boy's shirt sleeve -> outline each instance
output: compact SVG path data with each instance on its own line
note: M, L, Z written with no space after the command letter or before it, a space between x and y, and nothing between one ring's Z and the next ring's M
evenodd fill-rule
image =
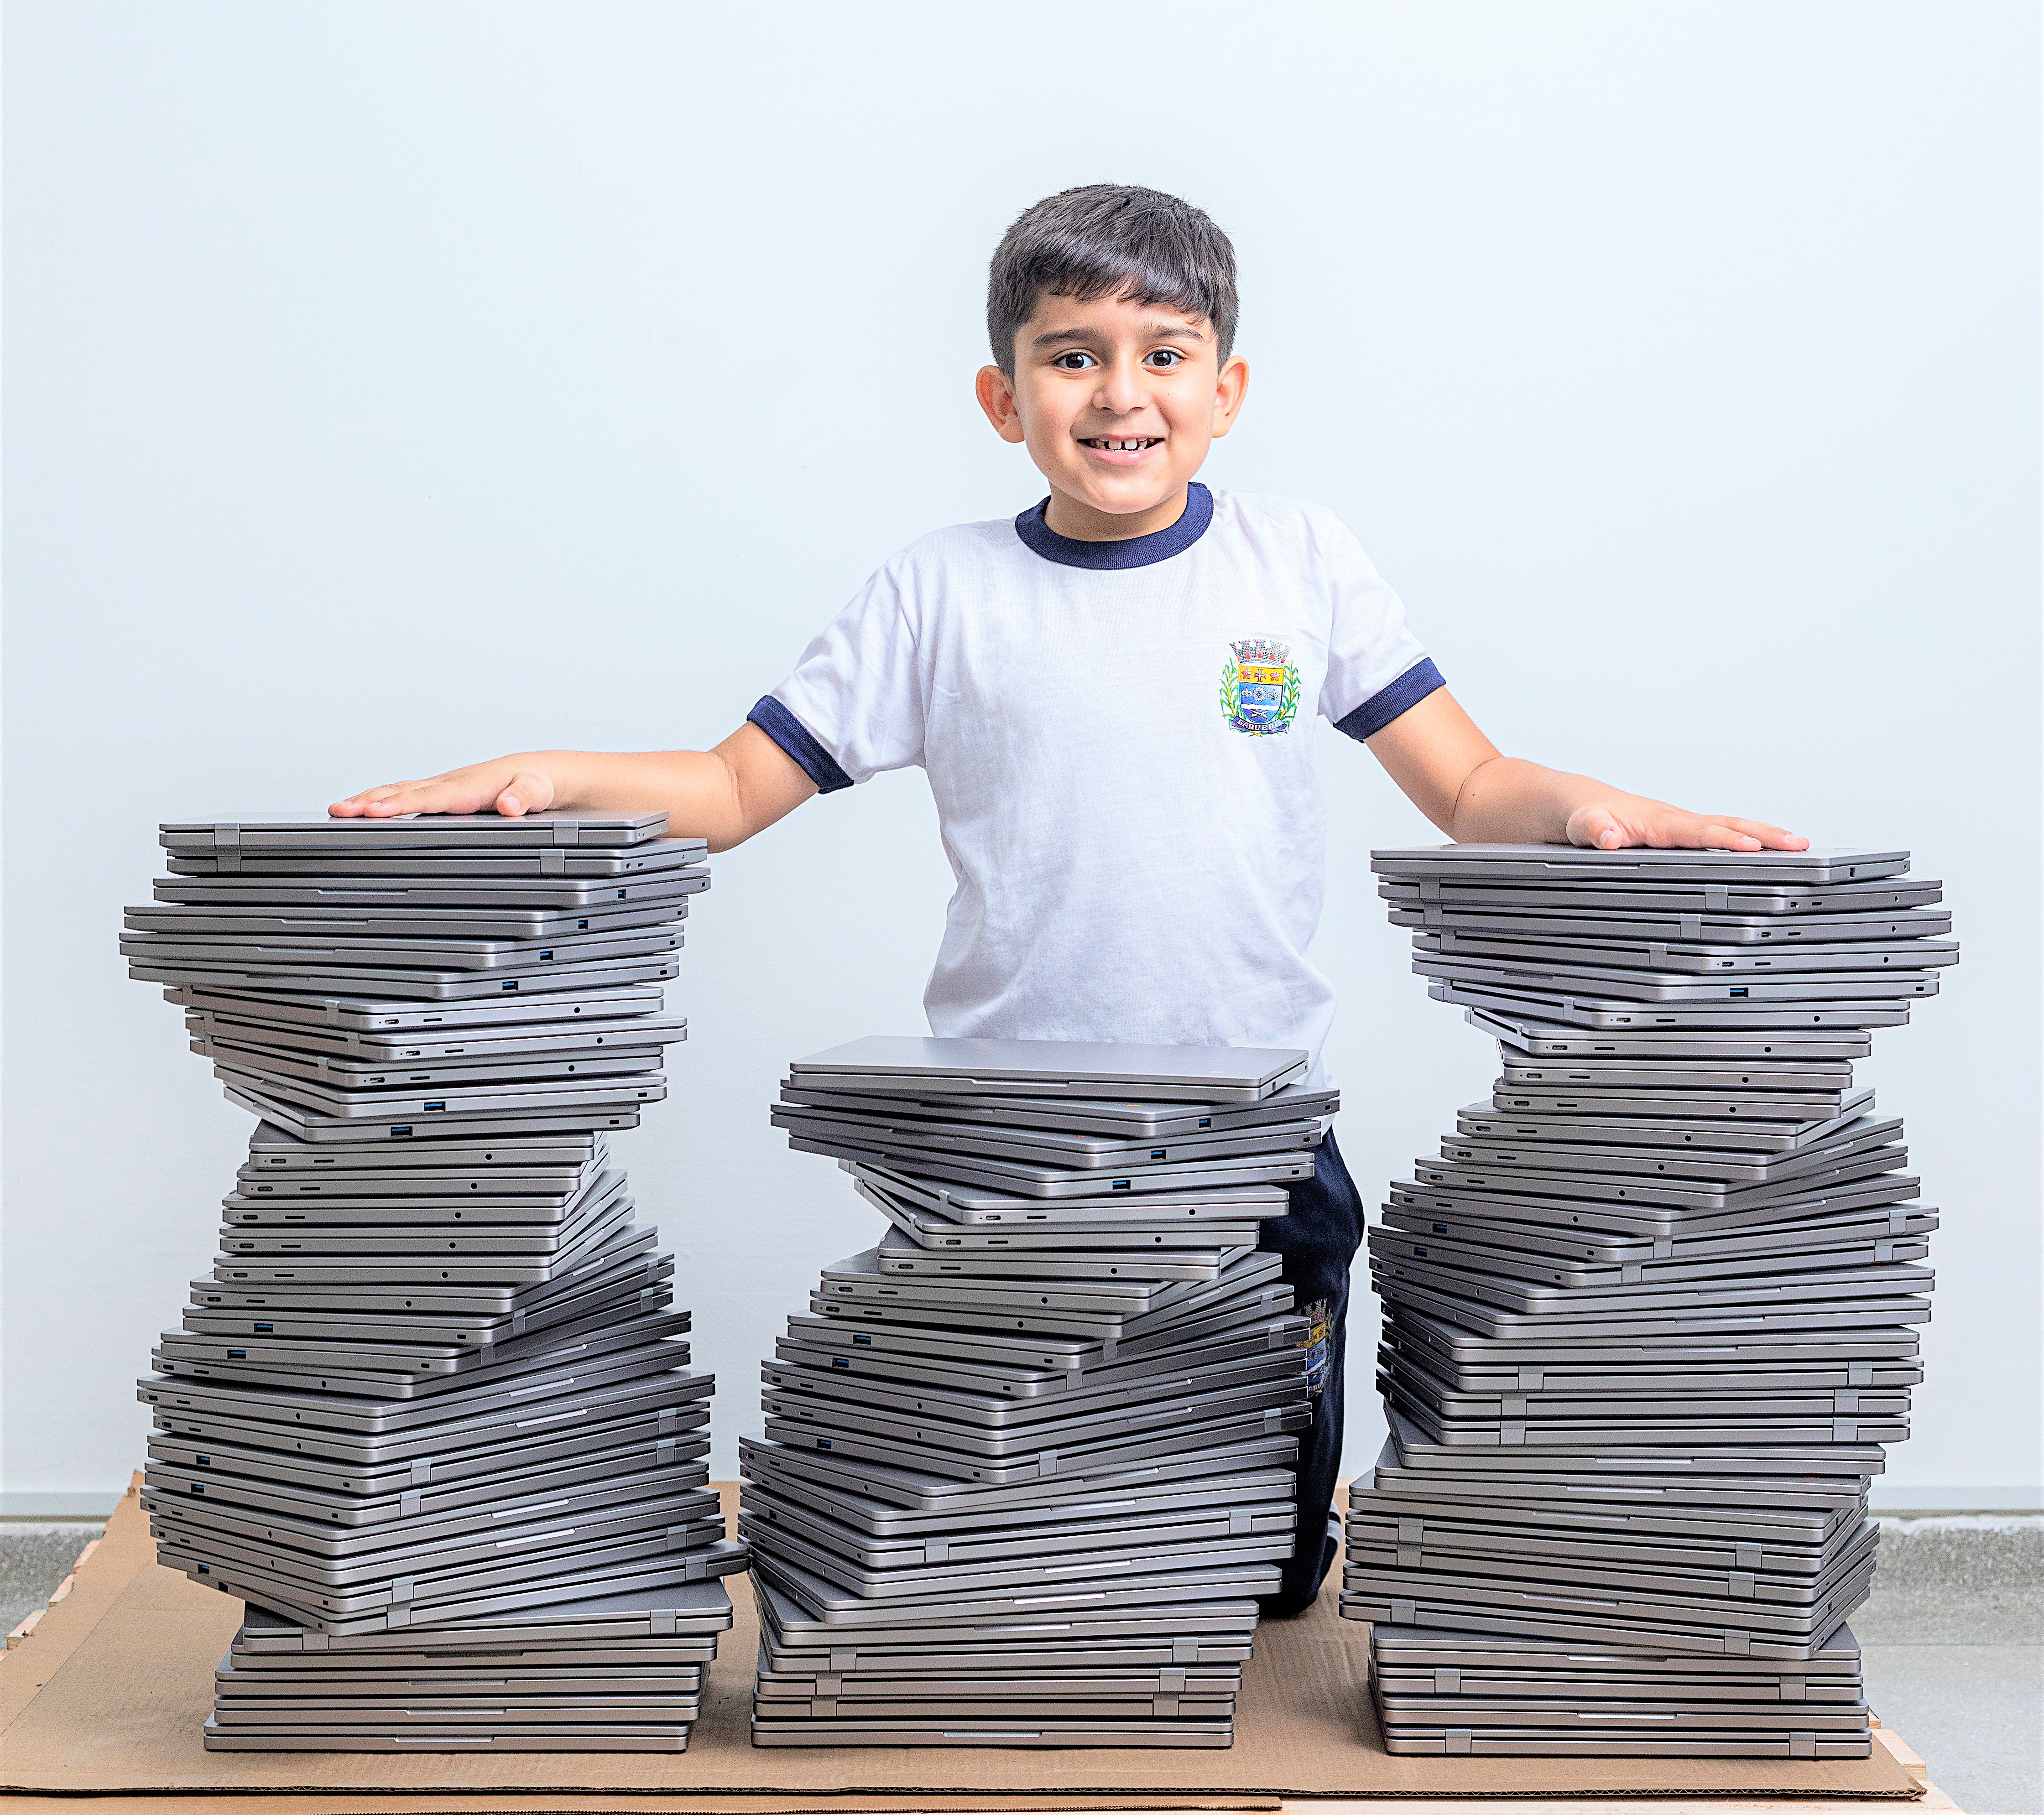
M791 675L757 704L747 716L805 771L822 793L846 788L886 770L920 763L923 754L924 711L915 639L906 615L897 575L891 566L877 573L832 623L808 645Z
M1337 728L1360 741L1377 734L1424 697L1445 685L1443 677L1408 627L1402 601L1377 571L1350 531L1331 514L1316 512L1320 551L1331 599L1327 665L1319 709Z

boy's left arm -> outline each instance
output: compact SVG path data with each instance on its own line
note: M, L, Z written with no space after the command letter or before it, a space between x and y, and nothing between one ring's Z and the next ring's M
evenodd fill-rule
M1444 688L1437 688L1365 741L1404 792L1434 824L1457 842L1561 843L1612 850L1629 846L1745 850L1806 849L1809 840L1761 821L1695 812L1631 793L1600 781L1501 755Z

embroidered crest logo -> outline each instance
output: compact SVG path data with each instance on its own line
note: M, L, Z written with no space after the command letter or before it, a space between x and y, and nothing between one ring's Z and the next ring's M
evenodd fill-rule
M1231 654L1221 673L1220 695L1220 707L1231 727L1247 735L1262 736L1286 732L1293 723L1301 695L1299 670L1289 659L1289 643L1278 639L1255 637L1231 643Z

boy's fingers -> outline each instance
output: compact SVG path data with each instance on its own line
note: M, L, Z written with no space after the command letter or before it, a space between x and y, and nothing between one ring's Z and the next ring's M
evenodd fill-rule
M473 814L494 810L509 817L545 811L553 804L555 790L550 777L540 771L514 770L506 777L503 766L492 764L451 772L442 777L384 785L332 804L328 812L334 817L386 818L407 815Z
M370 791L363 800L363 812L365 817L383 818L437 810L424 804L435 790L433 784L426 782L407 782Z
M434 780L385 785L332 804L329 814L339 817L387 818L409 815L475 812L490 803L489 792L474 783Z
M467 777L413 784L391 796L382 804L382 811L393 814L470 814L484 811L493 804L494 793L490 783L479 778Z
M1806 836L1789 832L1770 823L1724 815L1722 823L1754 838L1762 848L1792 851L1808 849L1810 841Z
M1765 823L1726 815L1705 815L1659 806L1642 813L1639 824L1628 827L1610 807L1590 804L1577 809L1568 822L1568 836L1575 845L1612 850L1637 844L1658 849L1714 849L1746 852L1767 849L1799 850L1808 848L1808 838Z
M1700 848L1736 850L1757 850L1762 848L1761 840L1752 834L1737 829L1734 824L1719 821L1708 821L1703 823L1696 842Z
M332 817L369 816L375 807L387 798L414 785L410 783L396 783L368 789L329 804L328 812Z
M1706 847L1745 850L1773 850L1794 851L1808 849L1810 841L1804 835L1794 834L1767 823L1727 815L1708 819L1704 822L1704 840Z

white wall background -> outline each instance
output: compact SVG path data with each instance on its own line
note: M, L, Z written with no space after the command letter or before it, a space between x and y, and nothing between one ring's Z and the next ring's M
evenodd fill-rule
M1159 184L1208 206L1239 248L1252 398L1209 478L1324 501L1361 532L1461 697L1504 747L1708 808L1773 816L1826 841L1901 842L1950 889L1966 962L1869 1068L1946 1218L1916 1437L1892 1457L1886 1505L1984 1508L2038 1504L2038 37L2027 4L1732 3L995 6L13 1L6 48L6 989L4 1484L21 1506L113 1492L142 1454L133 1381L202 1264L244 1133L154 991L126 981L114 948L121 905L147 898L159 818L316 808L340 791L515 747L696 745L724 735L873 566L930 527L1016 512L1042 489L972 405L986 255L1012 215L1044 192L1101 178ZM783 1060L866 1030L911 1030L949 886L923 781L910 773L820 803L717 867L674 1000L693 1019L668 1102L624 1148L640 1198L678 1244L704 1360L721 1373L720 1468L754 1422L755 1362L822 1261L865 1244L870 1223L828 1163L786 1153L765 1118ZM1491 1048L1412 978L1368 884L1366 848L1427 833L1362 750L1323 731L1336 808L1322 959L1345 996L1331 1056L1347 1088L1343 1143L1366 1195L1432 1141L1492 1073ZM1367 1307L1355 1319L1355 1465L1375 1452Z

